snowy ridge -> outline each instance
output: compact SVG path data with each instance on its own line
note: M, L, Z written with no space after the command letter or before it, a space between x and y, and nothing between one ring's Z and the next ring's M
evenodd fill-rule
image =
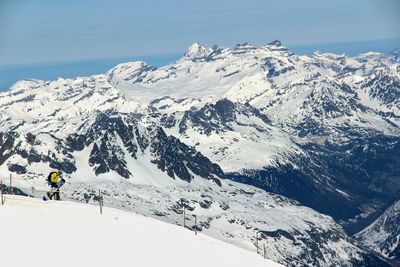
M400 260L400 231L398 226L400 222L400 200L397 201L387 209L385 211L381 216L370 225L362 231L360 233L356 234L356 238L360 240L362 243L389 258L394 259Z

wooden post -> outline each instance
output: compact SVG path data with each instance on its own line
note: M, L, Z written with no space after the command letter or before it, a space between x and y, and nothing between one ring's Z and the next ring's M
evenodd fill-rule
M185 208L184 206L183 208L183 225L184 229L186 226L185 225L186 221Z
M263 245L263 251L264 259L266 259L266 253L265 242Z
M102 205L103 205L102 201L102 197L101 190L99 190L99 200L100 214L102 214Z
M195 220L195 225L194 229L195 231L195 235L197 235L197 217L198 216L194 215L193 216Z
M256 242L257 254L259 254L258 240L258 232L256 232Z

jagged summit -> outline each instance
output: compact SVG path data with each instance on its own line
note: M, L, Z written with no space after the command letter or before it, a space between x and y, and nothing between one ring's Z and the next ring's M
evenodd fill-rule
M197 43L192 44L187 50L185 54L186 57L193 58L193 59L205 57L211 54L214 50L213 48L196 42Z

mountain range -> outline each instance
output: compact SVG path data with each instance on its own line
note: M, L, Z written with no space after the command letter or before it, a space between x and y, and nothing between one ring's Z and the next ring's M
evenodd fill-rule
M275 261L290 265L386 265L381 256L393 261L399 260L399 233L393 230L396 226L386 227L390 239L374 239L383 216L398 218L397 200L400 189L400 77L399 50L386 54L370 52L353 57L317 52L311 55L296 55L283 46L278 40L260 47L242 43L232 48L210 47L195 42L177 62L158 68L139 61L120 64L104 74L51 81L21 80L0 96L0 173L14 173L19 187L34 195L46 188L45 178L50 169L61 169L68 180L65 197L83 201L93 201L95 189L102 188L109 197L108 204L132 210L178 224L183 206L204 217L202 228L205 233L252 250L257 232L270 249L268 256Z

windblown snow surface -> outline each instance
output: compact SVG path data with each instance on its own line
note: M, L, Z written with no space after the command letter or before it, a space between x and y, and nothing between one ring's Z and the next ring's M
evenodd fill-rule
M30 266L128 266L202 266L283 266L268 260L264 260L261 256L215 239L211 238L200 233L196 235L187 229L135 214L105 207L103 214L99 215L99 208L95 206L68 202L45 202L32 198L17 196L7 196L5 206L0 206L1 230L0 244L1 266L5 267Z

